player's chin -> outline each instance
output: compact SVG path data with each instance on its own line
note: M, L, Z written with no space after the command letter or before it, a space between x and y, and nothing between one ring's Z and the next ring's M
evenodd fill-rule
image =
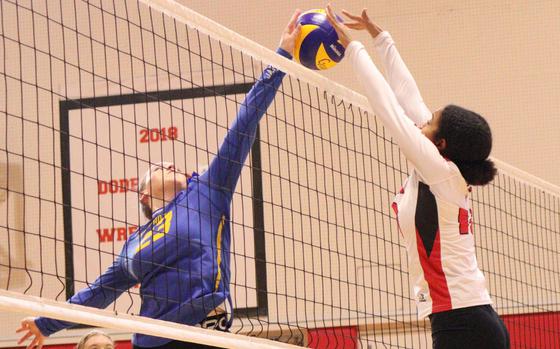
M186 176L182 174L175 174L177 175L173 178L168 180L165 185L166 190L175 191L176 193L180 191L181 191L187 180Z

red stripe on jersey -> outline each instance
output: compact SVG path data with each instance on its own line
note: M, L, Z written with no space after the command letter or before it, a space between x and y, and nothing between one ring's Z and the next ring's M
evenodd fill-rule
M460 234L468 234L469 232L469 213L470 212L465 209L461 208L459 208L458 220L459 224L459 230Z
M404 238L404 234L402 232L399 221L398 214L398 206L396 202L393 202L391 206L393 210L394 211L396 216L397 226L399 232Z
M447 282L443 269L441 257L441 250L440 233L438 228L429 258L421 237L417 229L416 232L417 248L419 255L421 264L426 282L428 283L430 295L432 299L432 313L436 313L451 310L452 306L451 299Z

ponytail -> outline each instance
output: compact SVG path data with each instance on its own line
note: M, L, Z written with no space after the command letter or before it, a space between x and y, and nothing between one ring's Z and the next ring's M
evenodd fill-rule
M485 185L492 181L497 173L497 169L492 161L488 159L484 160L471 161L459 162L455 162L466 181L469 185L480 186Z

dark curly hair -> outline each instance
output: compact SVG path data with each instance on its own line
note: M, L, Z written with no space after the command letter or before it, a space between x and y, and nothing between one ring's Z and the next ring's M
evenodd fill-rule
M468 184L473 185L484 185L492 181L495 176L497 171L493 162L488 159L492 146L492 135L489 125L483 117L476 113L455 105L448 105L443 109L439 123L436 139L446 139L446 148L440 152L442 155L455 163Z

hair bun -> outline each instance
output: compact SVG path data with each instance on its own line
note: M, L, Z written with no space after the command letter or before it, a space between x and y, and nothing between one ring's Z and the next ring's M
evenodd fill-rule
M495 165L492 160L487 159L482 160L460 162L459 167L461 173L470 185L485 185L493 180L497 172Z

